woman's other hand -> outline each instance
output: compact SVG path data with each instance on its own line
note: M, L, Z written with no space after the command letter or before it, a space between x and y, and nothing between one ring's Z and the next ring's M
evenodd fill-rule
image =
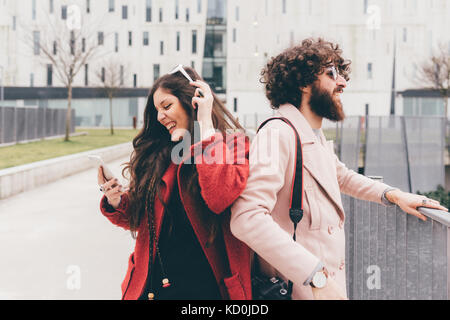
M107 198L109 204L115 209L120 205L121 197L125 192L122 187L117 178L114 178L108 181L104 177L103 172L103 168L101 165L98 169L98 183L100 186L101 192L102 190Z

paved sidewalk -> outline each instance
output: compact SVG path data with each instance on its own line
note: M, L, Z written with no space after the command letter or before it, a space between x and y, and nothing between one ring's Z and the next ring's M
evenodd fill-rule
M113 225L100 213L99 204L102 195L98 188L95 168L83 172L41 187L0 201L0 299L121 299L120 285L125 275L129 256L134 248L134 241L131 237L130 232ZM129 159L124 158L107 164L117 177L121 177L122 164Z

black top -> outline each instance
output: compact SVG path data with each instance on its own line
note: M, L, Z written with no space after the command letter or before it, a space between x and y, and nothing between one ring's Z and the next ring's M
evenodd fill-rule
M152 277L152 291L155 295L155 300L217 300L222 298L212 270L196 236L182 204L179 194L178 186L176 182L164 216L159 239L159 248L165 273L164 277L156 251L153 268L149 268L149 273ZM147 280L147 287L140 299L148 299L150 282ZM167 288L162 288L162 279L166 277L168 278L171 285Z

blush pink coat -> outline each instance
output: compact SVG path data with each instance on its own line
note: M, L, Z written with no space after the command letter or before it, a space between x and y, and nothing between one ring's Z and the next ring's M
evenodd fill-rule
M345 261L345 240L344 227L345 215L341 198L341 192L357 198L380 203L383 191L390 186L375 181L348 169L335 155L332 141L327 141L321 130L319 140L300 111L291 104L280 106L275 116L288 118L296 128L301 138L303 153L303 162L304 216L297 228L295 243L292 238L293 225L289 217L289 205L295 165L295 135L292 128L280 120L274 120L265 125L255 137L251 145L249 158L250 172L246 187L232 207L231 230L236 237L244 242L258 254L262 271L268 275L277 275L294 282L293 299L313 299L311 286L302 285L316 267L319 261L323 262L334 279L346 294Z

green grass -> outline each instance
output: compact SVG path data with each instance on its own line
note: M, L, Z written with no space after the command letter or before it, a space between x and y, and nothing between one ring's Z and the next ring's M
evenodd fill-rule
M44 140L4 147L0 147L0 170L11 167L67 155L105 147L123 143L131 141L137 134L139 130L127 129L114 129L114 135L110 136L110 129L89 129L77 128L75 132L87 132L89 135L71 137L70 141L66 142L61 138L50 140Z

